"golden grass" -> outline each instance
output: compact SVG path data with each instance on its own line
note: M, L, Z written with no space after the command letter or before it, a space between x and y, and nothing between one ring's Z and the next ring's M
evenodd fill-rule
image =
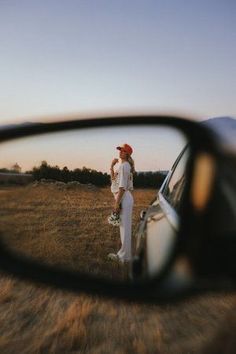
M34 188L33 186L13 188L1 196L0 212L2 216L0 229L4 241L10 248L16 251L45 263L87 272L106 277L115 278L127 278L128 268L107 259L108 253L118 251L120 244L119 228L110 226L107 221L108 216L111 212L114 202L112 194L108 188L99 189L99 188L92 189L84 187L77 187L73 189L61 189L54 185L41 185ZM135 190L134 195L135 203L133 217L133 229L137 223L141 209L146 207L155 195L156 190Z
M209 295L196 298L170 306L141 305L132 303L128 304L121 301L102 300L98 298L82 295L76 295L50 289L46 287L27 284L1 275L1 287L9 299L0 301L0 353L7 353L99 353L159 353L164 354L171 353L201 353L202 346L209 343L221 323L225 326L225 317L228 311L234 311L235 297L227 295Z
M94 296L78 295L54 290L44 286L38 286L9 277L0 274L0 354L63 353L136 353L140 354L151 353L171 354L202 353L204 345L211 354L212 340L221 323L225 327L225 317L229 312L233 313L235 306L235 295L209 295L198 297L176 304L166 306L144 305L119 301L105 300ZM94 220L88 210L99 210L102 219L109 213L112 202L111 196L98 189L96 196L100 198L100 206L93 202L92 194L88 191L83 191L84 195L81 200L74 191L59 190L50 187L24 188L12 188L6 193L1 193L1 217L3 230L8 232L6 220L12 220L11 226L19 224L19 230L11 238L5 239L23 251L37 252L36 245L40 245L37 256L41 257L45 253L49 258L48 246L53 255L52 260L63 265L64 261L68 261L74 250L67 244L77 237L78 227L82 236L82 228L87 231L83 233L87 237L92 233L91 243L96 241L96 236L88 224L88 220ZM153 191L136 191L135 198L134 224L139 212L149 198L153 196ZM105 233L105 238L110 240L110 248L117 246L118 236L108 224L104 223L102 227ZM112 268L112 276L120 276L120 268ZM78 266L77 257L69 266L74 267ZM34 232L37 242L32 239L32 230L34 226ZM86 214L81 212L86 200ZM26 239L23 234L24 230L29 230ZM65 235L74 236L63 241ZM100 247L96 244L96 250L99 254ZM20 236L22 241L14 244ZM222 337L217 334L222 344ZM84 214L87 219L83 222ZM230 333L229 327L225 332ZM63 255L63 262L59 257ZM108 247L106 243L103 247Z

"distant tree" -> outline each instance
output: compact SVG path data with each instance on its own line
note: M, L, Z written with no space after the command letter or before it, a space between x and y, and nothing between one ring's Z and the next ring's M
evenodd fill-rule
M12 172L17 173L21 173L21 169L22 170L18 163L15 163L12 167L12 169L11 167Z
M60 174L62 176L60 176L62 181L67 182L69 182L71 179L71 173L67 167L66 166L64 167L63 168Z
M154 172L149 171L147 172L137 172L134 176L134 184L136 187L149 188L160 188L164 180L166 175L158 171Z
M41 162L41 166L48 166L48 164L46 160L44 160Z

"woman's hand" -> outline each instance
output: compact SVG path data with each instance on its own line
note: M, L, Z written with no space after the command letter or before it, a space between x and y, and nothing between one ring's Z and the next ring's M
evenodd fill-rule
M111 166L112 169L115 165L116 164L117 164L119 160L116 158L115 157L112 161Z
M117 158L114 158L111 163L110 172L111 177L111 181L115 179L116 177L116 175L113 168L114 168L115 164L119 161Z
M121 200L125 191L123 188L119 188L119 191L117 195L116 194L116 198L114 206L114 211L119 213L121 209Z
M115 211L113 212L119 213L120 211L120 206L116 201L113 209Z

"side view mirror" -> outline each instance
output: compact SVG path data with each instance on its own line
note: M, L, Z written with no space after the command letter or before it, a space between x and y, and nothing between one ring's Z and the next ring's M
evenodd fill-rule
M185 294L217 289L234 289L236 270L234 259L236 255L235 231L235 183L230 176L236 165L234 154L226 154L221 150L213 133L205 127L193 121L175 117L155 116L131 116L92 119L22 126L0 130L1 153L0 162L0 269L8 273L26 279L73 291L143 301L154 300L158 302L175 299ZM225 178L223 184L221 178L222 166L224 166ZM227 228L223 221L227 219Z

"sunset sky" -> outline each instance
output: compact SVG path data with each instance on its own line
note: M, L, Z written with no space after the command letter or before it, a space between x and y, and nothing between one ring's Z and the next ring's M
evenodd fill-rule
M167 127L124 127L102 128L79 130L50 134L11 141L1 145L0 164L0 168L11 168L15 163L19 164L23 172L30 170L35 166L39 166L44 159L52 166L58 165L61 169L65 166L72 170L76 168L88 167L99 171L111 173L109 171L112 159L119 157L119 152L116 147L126 142L132 146L133 150L132 158L134 158L137 171L148 171L169 170L176 158L187 142L186 138L181 132L176 129Z
M0 0L0 41L1 45L0 64L0 125L13 122L42 121L51 116L65 118L78 115L89 114L95 115L110 112L118 114L127 112L138 113L172 113L188 115L200 120L215 116L236 116L236 102L235 98L236 86L236 0L181 0L175 1L165 0L101 0L95 1L73 0L68 1L48 0L35 1L29 0Z

